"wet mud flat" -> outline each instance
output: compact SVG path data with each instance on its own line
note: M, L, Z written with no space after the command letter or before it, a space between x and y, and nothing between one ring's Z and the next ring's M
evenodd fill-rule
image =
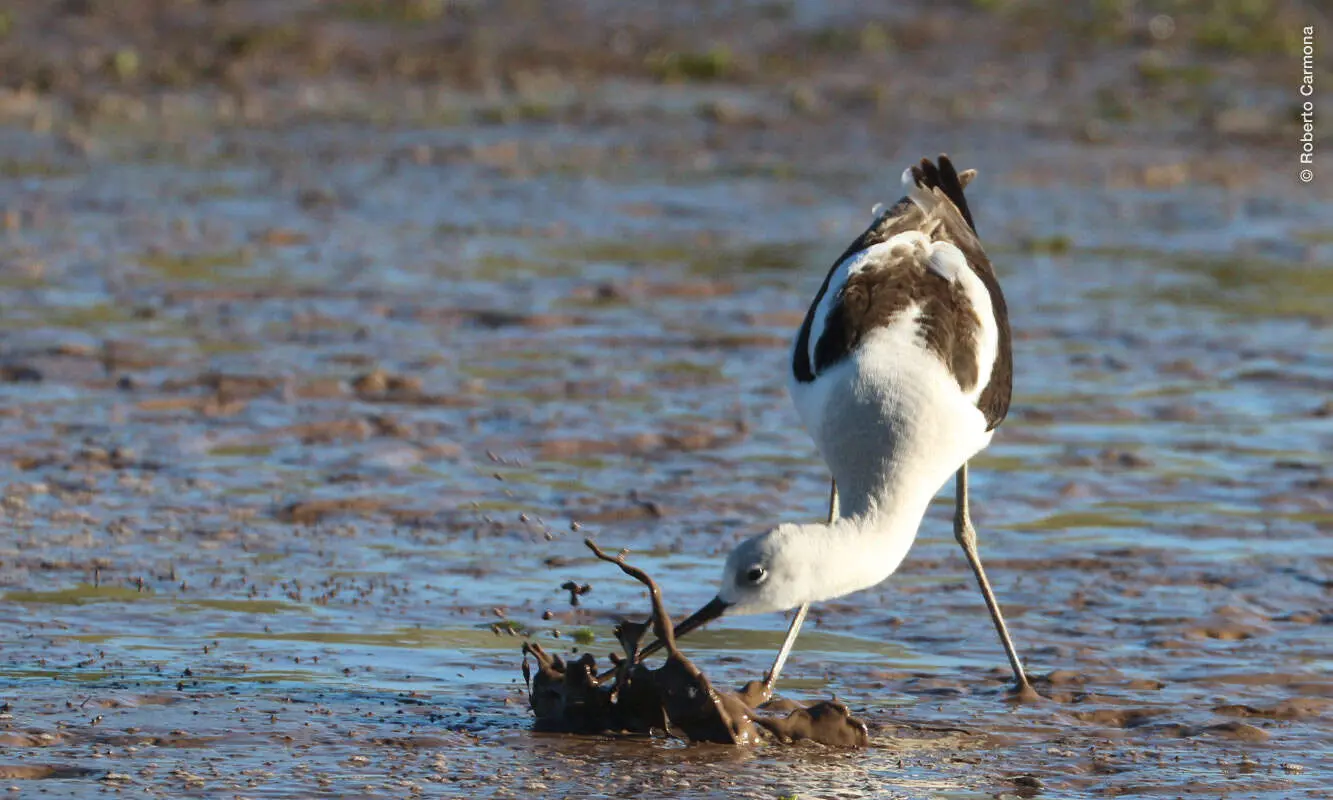
M265 3L146 3L119 17L97 2L69 4L69 18L12 3L0 56L0 786L16 796L83 797L99 792L171 797L650 796L987 798L999 796L1329 797L1333 497L1330 182L1292 190L1284 109L1291 101L1281 35L1300 5L1273 3L1260 23L1170 8L1175 32L1158 39L1146 14L1087 19L1068 50L1029 60L1010 46L1057 17L924 5L881 16L806 3L759 5L709 18L718 38L704 42L689 15L639 15L635 28L603 6L570 4L587 24L552 24L543 5L326 4L273 40ZM584 536L627 546L673 604L692 608L712 596L720 557L737 541L778 521L822 518L827 479L782 390L787 346L827 263L896 187L902 164L945 149L981 172L969 193L1011 305L1018 375L1012 417L974 468L974 512L987 569L1044 702L1010 705L1002 654L950 532L948 504L933 507L906 565L886 586L816 608L779 688L804 703L834 696L867 725L868 746L849 750L811 743L743 748L656 737L536 733L517 648L525 637L571 664L621 651L614 622L645 613L644 589L587 553ZM724 621L684 643L715 686L737 686L766 669L786 623L777 616ZM958 41L985 57L958 72Z

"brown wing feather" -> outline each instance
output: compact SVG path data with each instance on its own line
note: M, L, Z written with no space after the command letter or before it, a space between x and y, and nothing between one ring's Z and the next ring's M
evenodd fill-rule
M840 302L830 310L815 353L816 370L821 371L855 350L865 336L876 329L887 325L913 304L920 309L919 323L925 343L951 371L963 392L975 388L979 372L976 356L976 339L981 322L959 286L929 271L915 253L898 256L889 256L850 277L842 290Z
M871 329L886 324L912 303L921 307L925 342L951 370L965 392L975 387L979 375L975 349L979 321L965 297L945 279L921 280L922 265L888 260L852 277L842 289L840 300L830 311L811 363L809 344L815 313L839 264L852 255L909 230L923 230L936 240L949 241L958 247L989 292L998 330L997 355L988 381L977 402L991 430L1004 420L1010 403L1012 380L1011 338L1005 301L992 267L975 233L975 225L962 190L972 175L961 177L948 157L941 154L938 165L925 159L911 171L919 186L934 194L938 202L929 214L905 197L883 213L835 260L812 303L799 332L793 355L793 374L799 382L813 382L817 373L848 356Z
M964 255L968 264L986 288L990 297L997 331L997 345L996 356L989 379L978 398L977 405L987 420L987 431L996 428L1007 416L1012 394L1012 353L1011 336L1005 299L994 270L975 232L975 227L962 196L962 184L952 164L945 155L940 155L941 169L937 184L929 187L939 201L930 214L940 220L941 228L932 238L953 243ZM951 192L958 196L961 207L950 196Z
M829 283L838 266L849 257L876 244L882 243L898 233L912 228L925 218L920 209L907 198L903 198L890 208L882 211L865 231L852 242L832 264L827 273L824 281L814 297L799 331L793 354L793 373L797 380L804 383L812 382L815 378L815 371L809 357L809 340L816 311L828 290Z

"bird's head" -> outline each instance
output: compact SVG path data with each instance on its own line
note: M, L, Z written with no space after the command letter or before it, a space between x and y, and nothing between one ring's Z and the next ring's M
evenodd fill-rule
M802 534L801 525L784 525L750 538L735 547L726 560L716 598L676 626L675 633L679 636L723 615L751 614L787 610L818 598L812 597L814 568L818 561L811 550L809 537Z

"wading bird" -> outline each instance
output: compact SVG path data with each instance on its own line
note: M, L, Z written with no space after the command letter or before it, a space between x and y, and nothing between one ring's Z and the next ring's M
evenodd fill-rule
M878 216L835 262L815 296L793 345L790 392L800 417L833 475L828 523L784 524L741 543L728 555L716 598L674 628L678 637L719 616L798 609L765 684L772 690L811 604L872 587L894 574L912 545L929 504L951 474L955 477L954 533L976 577L1022 694L1032 692L977 553L976 532L969 518L967 461L988 445L1010 404L1012 363L1006 305L994 271L978 239L963 189L976 172L958 173L946 155L935 163L925 159L902 173L907 196Z

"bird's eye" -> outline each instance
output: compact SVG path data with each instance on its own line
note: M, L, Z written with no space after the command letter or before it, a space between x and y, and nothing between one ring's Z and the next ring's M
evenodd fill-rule
M747 571L745 575L746 581L752 585L757 585L763 582L767 576L767 572L762 566L754 566Z

